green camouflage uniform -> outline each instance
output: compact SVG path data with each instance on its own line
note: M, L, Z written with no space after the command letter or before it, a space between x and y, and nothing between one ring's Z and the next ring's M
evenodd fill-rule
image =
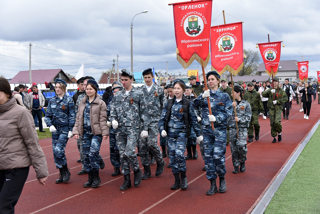
M232 93L232 89L229 87L228 87L225 89L222 88L224 87L220 87L220 89L223 93L224 92L228 94L231 100L233 100L231 93Z
M252 112L252 115L248 130L248 134L249 138L253 138L253 125L254 127L256 136L260 131L259 118L259 114L260 112L264 112L264 110L260 95L254 88L252 91L247 90L244 95L244 100L247 100L250 104Z
M283 108L283 103L284 103L288 100L287 95L283 89L279 88L277 90L276 88L276 92L274 95L271 91L271 89L265 90L267 91L262 92L262 96L268 98L268 103L267 105L269 109L269 114L271 129L271 133L272 137L276 137L277 135L277 133L282 133L281 116ZM277 104L275 105L273 104L273 100L277 100Z
M192 88L195 94L198 96L203 92L203 90L200 84L198 85L192 85Z

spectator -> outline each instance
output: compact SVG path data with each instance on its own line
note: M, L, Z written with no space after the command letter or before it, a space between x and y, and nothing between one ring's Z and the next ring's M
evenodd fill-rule
M16 100L18 104L24 107L25 107L23 103L23 97L20 93L20 89L19 87L15 87L14 89L14 93L13 91L12 95Z
M1 147L0 152L0 213L14 213L14 208L21 194L24 185L29 173L29 168L31 164L36 172L36 176L40 184L44 185L48 175L47 165L45 156L39 144L37 134L34 128L32 117L25 108L17 105L15 98L12 97L9 82L4 78L0 77L0 131L0 143Z
M84 87L84 77L82 77L77 80L77 85L78 89L76 93L74 94L72 98L73 98L74 103L76 103L79 95L82 94L86 93L85 92Z
M298 95L298 100L300 108L300 110L298 111L302 112L303 110L303 104L301 100L302 98L302 93L300 93L300 90L304 88L303 83L301 82L299 82L299 84L296 90L296 91Z
M266 83L266 87L271 88L272 87L269 80L267 80Z
M24 100L24 98L25 94L23 93L25 88L25 86L21 84L19 84L18 89L19 87L19 92L22 97L23 102Z
M317 85L316 81L313 81L312 88L314 93L313 94L313 100L316 100L317 89Z
M304 119L309 119L310 112L311 108L312 99L313 89L311 87L309 82L305 82L305 87L298 92L302 93L302 97L301 100L303 103Z

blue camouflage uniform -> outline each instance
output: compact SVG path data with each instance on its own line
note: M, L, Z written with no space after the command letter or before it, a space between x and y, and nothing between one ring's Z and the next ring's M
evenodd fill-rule
M164 92L163 88L155 84L154 83L148 92L146 85L139 87L143 94L145 111L143 115L141 116L144 122L145 126L140 131L148 131L148 138L141 138L140 136L139 143L139 150L141 161L143 166L149 166L150 162L149 157L149 151L154 156L157 163L162 164L163 163L162 154L157 144L157 140L159 131L159 127L158 125L163 107Z
M226 126L227 128L227 119L231 116L232 112L232 103L228 94L223 92L219 89L214 92L210 89L210 101L212 113L216 118L214 125L215 128L213 132L208 116L209 112L207 98L204 99L201 95L197 97L194 101L194 106L196 110L201 110L202 118L201 122L202 126L204 140L203 141L203 147L205 159L205 163L207 175L207 180L216 179L217 175L223 179L226 173L225 160L226 145L227 133Z
M201 131L200 126L197 121L197 117L192 102L190 102L189 109L183 109L183 102L190 101L183 97L183 99L179 102L174 98L172 107L170 112L168 112L168 101L163 110L159 122L159 126L160 132L166 129L167 135L167 140L169 153L170 163L171 168L173 173L178 173L181 171L186 171L186 163L184 153L186 149L187 140L189 136L188 137L187 130L187 125L185 121L184 111L189 111L189 117L188 126L194 125L193 126L197 136L201 136ZM167 121L168 113L170 116ZM167 128L165 127L167 123Z
M144 129L145 125L143 119L144 110L143 97L143 93L138 89L133 87L128 93L124 90L117 92L114 97L110 105L110 122L114 121L114 120L118 122L118 127L116 131L116 137L117 145L119 149L121 165L122 174L126 175L130 174L130 165L133 171L139 170L139 163L135 152L140 133L140 130ZM146 128L147 131L147 125Z
M247 159L246 155L247 153L247 130L249 126L251 119L252 114L251 109L250 103L248 101L244 100L238 101L236 100L237 104L236 109L238 119L239 117L238 128L238 137L237 134L236 123L234 119L235 115L234 109L232 109L232 115L229 119L228 121L230 140L230 150L231 148L233 166L237 167L241 164L239 163L244 163Z
M52 145L55 164L57 168L61 168L68 163L65 154L65 148L67 144L68 138L68 132L71 131L75 123L75 111L74 102L72 98L67 94L65 94L62 99L57 96L53 97L49 102L44 121L47 125L49 127L53 125L56 129L56 131L52 133Z

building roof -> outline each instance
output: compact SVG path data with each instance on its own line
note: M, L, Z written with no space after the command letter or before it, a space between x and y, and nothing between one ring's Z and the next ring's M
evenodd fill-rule
M107 84L108 83L108 79L110 76L109 84L111 84L116 81L117 81L117 74L115 74L111 73L111 75L108 73L102 73L101 77L99 81L99 83L103 83Z
M63 71L62 69L46 69L44 70L32 70L32 83L42 84L45 82L50 82L54 81L54 79L61 71L67 78L67 76ZM29 70L25 71L21 71L13 77L13 79L9 82L14 84L23 83L29 83ZM68 82L71 82L69 78Z
M298 71L297 60L282 60L284 61L280 61L279 66L278 72L279 71ZM264 63L260 63L258 68L257 72L262 73L260 72L265 72L265 67Z
M258 82L264 82L268 80L269 78L269 76L252 75L251 75L247 75L243 76L234 76L233 79L234 82L239 82L237 81L241 80L245 82L250 82L254 79ZM231 81L230 77L228 81Z

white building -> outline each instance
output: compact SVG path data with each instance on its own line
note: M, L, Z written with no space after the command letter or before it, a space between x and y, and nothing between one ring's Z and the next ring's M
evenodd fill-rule
M298 71L297 60L282 60L284 61L280 61L278 71L276 75L276 77L278 77L281 82L284 82L286 78L290 78L289 79L290 82L299 80L299 73ZM264 63L260 63L258 68L257 75L264 76L270 76L264 71L266 70L265 67Z

